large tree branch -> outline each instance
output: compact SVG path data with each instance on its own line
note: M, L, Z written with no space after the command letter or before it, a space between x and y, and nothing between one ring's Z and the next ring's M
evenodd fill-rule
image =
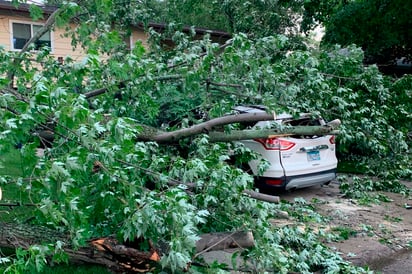
M23 59L22 57L27 50L28 50L30 45L33 43L37 42L43 35L49 31L50 31L56 20L56 17L63 11L59 8L54 11L49 17L43 26L28 40L19 53L17 57L13 60L13 65L8 74L8 78L10 81L10 87L14 86L13 85L14 80L15 68L20 64Z
M275 137L290 136L294 135L301 136L334 135L339 133L333 128L329 126L294 126L292 127L278 128L274 129L260 130L233 130L228 133L222 132L211 132L208 134L210 138L210 142L226 142L244 140Z
M171 143L175 143L181 139L198 135L203 133L209 135L211 142L226 142L262 138L266 138L278 136L293 135L305 136L326 135L330 134L333 135L339 134L336 128L340 127L341 122L337 119L322 126L288 126L269 129L237 130L233 130L229 132L215 131L210 131L218 127L235 123L265 121L274 120L275 116L267 113L245 113L239 114L229 115L217 118L186 128L169 132L165 132L153 127L141 124L136 125L140 128L140 132L136 136L137 140L148 141L153 141L164 144ZM50 143L52 143L55 136L51 135Z
M124 80L115 84L110 87L105 87L93 90L83 94L84 95L86 99L92 98L105 93L112 88L120 88L124 87L127 83L131 81L132 80ZM153 76L152 81L168 81L177 79L181 79L184 77L180 75L165 75L163 76L154 77ZM142 76L139 77L143 77L143 74Z
M230 87L240 89L244 89L244 86L239 84L234 84L220 83L208 81L209 84L211 85L223 87Z
M60 8L56 10L49 16L49 17L43 26L28 40L19 53L19 57L21 57L28 49L31 44L36 42L46 33L51 30L56 20L56 18L62 11Z
M86 93L83 95L87 98L91 98L105 93L111 88L107 87L103 87ZM156 77L152 80L164 81L184 78L180 75L165 75L167 76L162 76ZM220 51L232 44L232 39L230 39L224 44L219 47ZM174 65L168 65L167 69L172 69L179 66L186 64L186 62L185 62ZM132 80L124 80L115 85L115 86L120 87L125 84ZM217 86L227 86L227 85L219 83L210 83ZM239 88L243 87L240 85L229 84L229 86ZM199 58L203 57L208 54L207 53L203 53L199 55Z
M248 122L256 122L258 121L273 120L275 116L267 113L245 113L243 114L228 115L223 117L215 118L210 120L193 126L189 128L186 128L170 132L159 132L158 130L156 135L148 136L142 136L144 140L144 138L149 138L153 141L161 143L175 142L176 141L183 138L196 135L203 133L207 133L212 130L212 128L216 127L235 123Z
M5 88L5 87L2 89L0 89L0 93L4 95L10 94L16 97L17 100L28 104L30 100L16 90L12 88Z
M335 120L324 126L288 126L271 129L237 130L233 130L228 133L215 131L210 131L214 128L225 125L236 123L274 120L274 115L266 113L245 113L243 114L238 114L225 116L217 118L195 125L191 127L170 132L163 132L156 129L145 126L138 138L144 140L151 141L155 141L159 143L168 143L175 142L183 138L197 135L203 133L208 134L211 142L223 142L261 138L266 138L272 135L318 135L337 134L336 128L340 125L340 120Z
M262 201L272 203L279 203L281 199L277 196L270 195L261 193L251 190L243 190L243 194L251 198ZM162 175L162 174L159 173L146 168L140 167L142 166L132 164L120 159L115 159L119 162L125 165L133 167L142 170L148 174L159 180ZM168 181L168 185L173 186L184 185L188 188L186 192L190 194L192 190L196 189L196 184L191 182L184 183L184 182L175 179L169 178Z

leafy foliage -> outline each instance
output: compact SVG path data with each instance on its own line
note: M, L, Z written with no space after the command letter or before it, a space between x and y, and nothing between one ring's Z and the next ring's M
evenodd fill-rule
M354 176L350 178L346 176L341 176L339 179L341 183L340 188L343 194L350 198L358 199L360 203L365 204L386 202L390 202L390 200L385 194L379 193L382 191L400 193L404 195L410 195L410 189L408 188L397 179L393 178L383 178L378 180L365 176L360 177L358 176Z
M356 153L362 156L373 155L391 160L371 167L383 176L391 169L390 177L410 176L410 119L411 79L407 77L397 80L383 77L375 66L363 67L363 52L354 46L323 51L293 48L293 42L284 35L267 36L251 40L244 34L238 34L223 48L206 37L198 41L178 31L173 34L174 49L162 51L160 34L152 33L152 49L148 52L138 43L131 52L124 48L120 28L129 21L116 21L118 11L112 1L89 1L87 6L64 5L60 23L70 18L66 15L82 11L83 18L73 36L73 44L82 43L88 54L80 63L67 58L62 65L45 49L35 53L26 51L21 63L15 64L16 52L0 51L1 75L13 68L16 89L9 88L13 80L2 76L0 83L0 141L0 151L12 150L16 144L22 144L21 153L26 165L23 175L30 179L18 180L20 191L28 193L38 207L33 222L49 226L68 233L72 244L81 247L89 238L115 234L124 241L141 236L149 238L156 244L167 242L168 252L162 258L162 267L177 271L185 269L196 256L193 246L201 233L218 231L253 230L256 237L256 246L241 255L253 264L256 271L273 270L280 273L322 270L326 272L367 273L344 261L319 242L324 236L290 227L275 228L269 222L281 205L271 205L253 200L243 194L243 190L253 188L253 177L226 161L233 150L242 151L246 162L254 154L246 149L229 143L211 143L206 135L200 135L171 146L163 146L153 142L141 142L136 140L144 125L160 126L165 130L186 127L207 118L218 117L230 112L233 106L241 104L260 104L268 106L273 112L311 112L329 119L341 118L343 123L339 143L341 156ZM39 129L51 129L55 132L53 146L45 150L44 157L36 157ZM320 217L314 214L309 217L303 215L295 216L307 222ZM103 88L107 91L99 96L88 96L91 92ZM206 113L206 118L193 115L194 110ZM33 253L32 258L42 260L41 254ZM17 259L23 258L29 256L25 252ZM310 211L303 203L303 209L295 210ZM142 11L138 7L130 13Z

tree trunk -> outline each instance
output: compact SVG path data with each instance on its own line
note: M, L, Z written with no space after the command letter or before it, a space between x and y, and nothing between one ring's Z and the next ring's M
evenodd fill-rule
M89 241L88 245L83 247L74 249L68 245L64 246L64 250L69 257L69 262L75 264L95 264L104 266L116 272L146 272L153 268L160 259L156 249L152 248L148 251L141 251L131 247L121 244L114 238L109 237ZM10 223L0 223L0 247L15 248L19 248L28 249L31 245L40 244L55 243L59 241L66 243L70 242L67 236L54 230L38 226Z
M104 237L106 238L91 239L86 246L74 249L68 245L64 246L64 250L67 254L69 258L69 262L73 264L95 264L104 266L115 272L130 273L138 273L152 271L157 267L160 260L160 252L153 245L149 239L150 250L146 251L139 250L136 241L132 243L121 243L113 237ZM48 228L33 225L10 223L0 223L0 248L21 248L26 249L33 245L40 244L56 243L58 241L65 243L70 242L69 238L64 234ZM244 248L251 247L255 244L252 232L247 232L237 231L229 233L224 232L220 233L213 233L200 235L200 239L196 245L196 257L208 251L239 247Z

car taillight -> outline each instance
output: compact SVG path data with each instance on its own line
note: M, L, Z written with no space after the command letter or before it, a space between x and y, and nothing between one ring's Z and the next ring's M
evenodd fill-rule
M331 144L335 144L335 135L332 135L329 140L329 141Z
M280 186L283 184L283 180L279 179L265 179L265 182L267 185Z
M264 146L266 150L276 150L285 151L290 149L295 146L295 143L289 141L276 138L259 138L261 139L256 139L254 140L260 143Z

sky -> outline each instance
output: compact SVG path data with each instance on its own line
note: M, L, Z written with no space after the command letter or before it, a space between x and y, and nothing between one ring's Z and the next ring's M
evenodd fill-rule
M30 3L40 5L44 4L44 1L42 0L27 0L27 3Z

